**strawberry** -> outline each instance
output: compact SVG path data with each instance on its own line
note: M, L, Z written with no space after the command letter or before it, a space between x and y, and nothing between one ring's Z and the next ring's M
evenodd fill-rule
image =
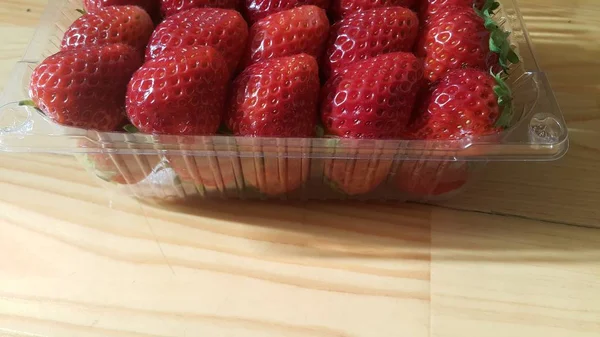
M312 5L317 6L326 10L329 6L330 0L244 0L241 1L245 3L245 12L250 23L254 23L263 18L275 13L305 5Z
M433 197L456 191L464 186L467 182L470 176L469 166L467 162L461 161L404 161L399 166L396 173L395 180L396 186L402 191L409 194L413 198L422 198Z
M332 0L331 7L331 12L334 18L342 18L352 13L363 11L371 9L389 7L394 7L399 6L408 8L412 6L417 0Z
M88 12L92 12L105 7L112 6L137 6L142 8L156 21L160 19L160 0L83 0L84 7Z
M235 70L245 48L248 35L248 27L242 16L236 11L227 9L211 8L193 8L176 14L164 20L155 30L146 49L146 58L150 59L158 57L167 50L184 47L199 46L211 46L221 53L226 61L231 72Z
M309 170L309 158L287 158L288 154L288 149L267 148L263 148L263 153L268 153L272 156L264 157L256 157L240 158L241 165L245 186L256 189L262 194L268 196L278 196L283 194L290 193L298 189L308 180Z
M371 159L333 159L325 161L325 166L324 173L333 188L347 195L354 196L369 193L375 189L388 177L392 164L392 160L385 160L377 158ZM367 150L372 153L373 149ZM348 152L349 157L353 155ZM344 153L344 149L340 150Z
M497 134L501 129L509 124L512 116L511 95L510 90L500 77L475 69L461 69L448 72L424 97L420 106L417 110L416 119L412 127L416 139L457 140L469 137Z
M316 61L313 57L306 54L300 54L292 56L270 59L253 65L244 70L235 80L232 88L226 123L228 127L235 135L250 136L285 137L309 137L314 135L318 114L318 104L320 84L318 74L318 66Z
M250 29L250 34L247 52L243 64L246 66L266 59L305 53L318 58L322 52L329 33L329 22L324 10L316 6L306 5L273 14L255 23Z
M242 72L234 82L228 112L227 125L235 135L277 137L314 137L318 116L318 103L320 87L318 65L314 57L304 54L297 55L271 59L254 64ZM243 158L242 163L244 180L247 185L256 188L262 193L268 195L278 195L290 192L300 187L308 179L308 164L306 160L295 158L286 158L282 156L274 156L266 158ZM277 153L278 149L261 148L264 153Z
M408 9L401 7L389 7L353 13L333 25L332 30L322 64L323 72L326 77L333 75L342 67L353 62L365 59L386 53L402 51L412 51L415 42L418 34L419 21L415 13Z
M421 83L423 74L423 67L420 61L413 55L409 53L398 52L378 56L351 64L337 75L329 79L323 88L322 95L323 99L321 111L323 124L329 134L349 138L392 139L404 137L406 133L418 89Z
M120 44L99 46L85 46L75 49L61 51L47 58L36 67L32 75L29 91L32 101L41 111L58 124L102 131L115 131L123 122L125 118L125 96L127 85L132 75L142 63L141 57L137 51L129 46Z
M221 192L228 190L237 191L238 181L242 181L241 177L236 179L236 169L239 165L237 159L220 156L195 156L188 154L184 155L166 155L171 167L177 174L181 181L194 184L202 191L211 193L216 191ZM177 139L181 150L214 151L213 147L201 138L196 140L187 138ZM174 141L166 141L170 144Z
M112 183L120 184L124 185L135 184L145 179L153 170L159 164L160 156L152 156L125 154L99 153L89 152L79 156L79 158L86 168L102 180ZM85 138L78 142L79 148L96 148L98 144L94 144L91 140Z
M165 16L163 17L168 17L177 13L188 9L197 8L215 8L236 9L239 0L161 0L161 6L160 4L161 13Z
M146 11L136 6L108 6L83 15L73 22L73 23L65 33L62 42L62 49L76 48L82 46L111 44L116 43L120 43L129 45L143 53L144 50L154 28L152 20Z
M425 76L430 82L434 82L444 75L449 70L469 67L484 70L494 69L496 72L500 64L506 71L510 63L518 63L519 59L507 40L508 35L498 27L491 17L492 12L497 6L497 2L488 2L482 11L478 14L473 8L463 7L449 7L430 18L423 28L416 50L417 56L424 58L425 70Z
M485 0L422 0L419 7L419 12L422 22L426 22L428 18L432 17L439 12L452 7L465 7L472 8L474 7L480 9L482 8Z
M208 135L216 133L222 116L229 73L226 63L218 51L211 47L203 46L185 47L165 52L160 56L145 63L133 76L129 84L126 103L127 113L132 124L144 133L155 134L194 135Z

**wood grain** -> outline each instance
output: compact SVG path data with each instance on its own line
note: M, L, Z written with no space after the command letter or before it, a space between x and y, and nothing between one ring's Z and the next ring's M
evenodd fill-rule
M547 72L568 120L573 146L565 159L555 163L494 164L466 194L437 206L345 203L270 203L233 201L161 206L131 200L101 187L73 158L65 156L1 154L0 163L0 336L300 336L405 337L537 336L568 337L600 335L600 239L598 204L600 200L599 156L598 49L600 6L597 1L521 0L522 6L543 67ZM0 84L23 52L46 2L40 0L18 1L0 0Z

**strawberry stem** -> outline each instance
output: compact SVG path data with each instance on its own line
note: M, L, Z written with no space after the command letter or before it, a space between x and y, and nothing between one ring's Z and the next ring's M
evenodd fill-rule
M516 64L520 62L519 57L512 48L508 39L510 32L505 31L501 28L498 25L493 18L493 16L500 5L496 0L486 0L482 9L474 8L475 12L484 20L484 24L486 28L490 33L489 47L491 51L497 53L499 56L499 62L505 73L507 73L511 63L512 64Z
M87 14L87 12L83 9L76 9L77 12L83 15Z

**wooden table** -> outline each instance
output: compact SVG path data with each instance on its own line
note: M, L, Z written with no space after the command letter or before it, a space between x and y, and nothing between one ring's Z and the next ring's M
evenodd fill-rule
M460 198L435 206L411 204L403 206L326 203L264 205L252 202L210 203L198 208L160 209L112 194L101 188L71 157L40 155L1 155L0 168L0 336L235 336L338 337L395 336L402 337L600 336L600 43L600 3L596 0L520 0L542 67L547 71L569 125L573 145L567 157L555 163L493 164L480 182ZM2 81L23 52L46 2L39 0L0 0L0 77ZM496 192L501 185L506 192Z

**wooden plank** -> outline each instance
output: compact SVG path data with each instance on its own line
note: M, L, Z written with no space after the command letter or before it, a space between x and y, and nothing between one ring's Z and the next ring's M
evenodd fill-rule
M411 205L386 205L351 203L310 203L293 204L232 201L158 207L113 194L99 186L68 157L48 156L13 156L0 171L0 247L11 254L0 260L0 328L51 336L179 336L192 332L209 335L290 336L467 336L520 334L558 336L591 336L600 332L600 283L600 230L500 216Z

